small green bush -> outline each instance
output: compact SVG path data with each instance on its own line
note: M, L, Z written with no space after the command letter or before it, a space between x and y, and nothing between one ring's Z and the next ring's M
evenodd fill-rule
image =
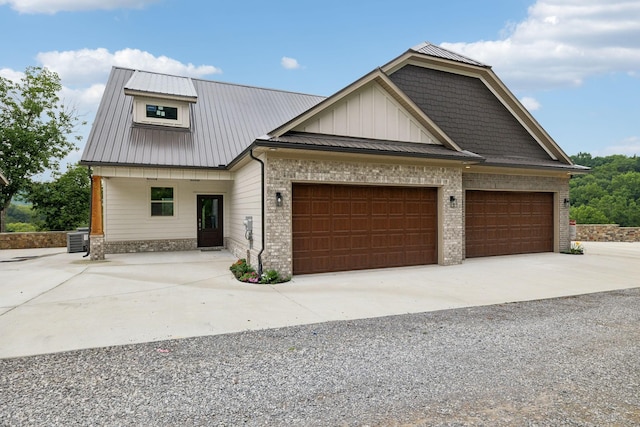
M230 266L230 270L239 281L251 283L268 284L274 284L286 282L290 280L290 277L283 277L275 270L271 269L267 270L260 276L251 265L247 264L246 259L240 259Z
M255 271L248 263L247 265L246 259L239 259L239 260L230 266L230 269L236 278L238 279L247 273L251 272L255 272Z
M281 277L279 273L275 270L271 269L265 271L262 276L261 279L260 283L267 284L273 284L286 282L290 280L290 277Z

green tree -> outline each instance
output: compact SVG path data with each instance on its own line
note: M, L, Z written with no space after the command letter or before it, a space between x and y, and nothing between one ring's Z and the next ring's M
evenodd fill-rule
M570 190L572 206L570 213L573 219L581 223L614 223L624 226L640 226L640 157L634 156L614 155L603 157L593 157L587 153L580 153L572 158L575 162L592 168L591 173L573 177L570 182Z
M50 230L71 230L81 226L87 226L89 221L90 181L86 168L77 165L69 167L64 174L55 173L56 179L50 182L33 183L27 197L33 204L33 208L37 214L42 215L43 221L39 228Z
M8 223L6 229L9 232L33 232L38 231L36 226L34 224L30 223L18 222L14 222L16 223Z
M582 205L574 208L573 205L570 209L570 218L576 220L580 224L609 224L610 222L606 215L596 208L586 205Z
M6 221L7 225L13 223L32 223L34 220L34 214L30 206L11 203L7 210L6 217Z
M27 67L24 76L18 83L0 76L0 168L9 181L9 186L0 186L0 232L5 231L5 215L13 196L30 186L32 177L48 169L57 170L60 159L64 158L75 146L69 139L79 121L73 111L68 109L62 104L58 94L62 88L59 76L46 68L36 67Z

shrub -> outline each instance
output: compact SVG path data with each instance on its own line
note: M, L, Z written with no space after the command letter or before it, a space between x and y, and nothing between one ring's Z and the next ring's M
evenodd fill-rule
M260 282L260 278L257 272L253 271L251 271L244 274L240 277L239 278L240 281L245 282L254 283L258 283Z
M274 284L286 282L290 280L290 277L281 277L279 273L275 270L271 269L270 270L266 270L263 274L261 278L260 283L267 284Z
M290 277L283 277L275 270L271 269L266 271L260 276L251 265L247 264L246 259L240 259L230 266L230 270L239 281L251 283L270 284L274 284L286 282L290 280Z
M244 275L251 272L255 272L255 271L248 263L247 265L246 259L239 259L239 260L230 266L230 269L236 278L239 279Z

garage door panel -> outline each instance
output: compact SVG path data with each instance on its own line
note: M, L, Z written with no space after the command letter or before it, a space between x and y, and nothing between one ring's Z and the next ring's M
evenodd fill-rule
M312 233L329 233L331 230L331 219L328 217L322 217L316 216L310 223L310 229Z
M545 252L553 251L554 228L553 223L553 193L517 192L467 191L465 198L465 220L466 254L467 258L485 256Z
M433 188L378 187L316 184L293 184L293 199L302 198L293 202L293 264L294 274L425 264L437 263L437 191ZM316 242L309 247L303 240Z

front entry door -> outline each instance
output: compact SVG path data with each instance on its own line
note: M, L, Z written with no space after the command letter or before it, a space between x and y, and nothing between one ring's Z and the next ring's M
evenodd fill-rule
M220 195L197 195L198 229L198 247L214 247L223 246L223 197Z

